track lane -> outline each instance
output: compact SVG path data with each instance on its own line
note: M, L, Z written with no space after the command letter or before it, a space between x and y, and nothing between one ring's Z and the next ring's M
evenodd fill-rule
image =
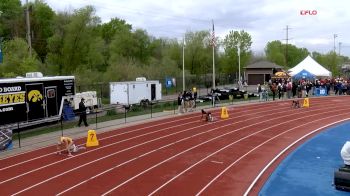
M192 169L188 171L191 175L187 176L182 174L178 178L185 179L176 184L182 186L172 186L166 191L158 193L156 194L169 194L171 191L168 190L178 190L177 193L181 195L184 194L188 194L192 195L191 189L195 190L197 185L203 180L205 184L205 179L209 177L211 171L213 175L219 172L218 169L225 165L225 163L228 163L227 158L231 158L235 157L234 155L240 154L244 152L249 149L248 145L251 145L251 141L247 142L241 141L240 142L238 138L233 140L235 144L238 141L243 144L238 145L242 148L237 148L237 145L233 145L223 151L219 152L219 153L209 157L212 161L208 161L207 162L208 158L202 159L204 164L205 162L208 167L202 167L198 170ZM173 161L169 162L161 167L157 168L158 172L153 171L146 175L141 177L128 185L124 188L117 188L121 190L111 192L114 194L128 194L127 190L131 190L130 187L142 187L141 190L145 191L151 187L145 186L141 183L146 179L151 181L155 181L160 174L165 170L179 171L179 165L193 165L197 162L188 163L187 159L190 155L187 157L181 157ZM208 149L198 149L197 152L191 152L191 154L197 154L204 152L202 151L215 149L215 147L211 148L208 145ZM265 130L264 133L267 132L274 131L273 135L280 131L277 129L272 129L272 127L268 127L269 129ZM330 111L326 111L321 114L315 115L316 117L320 117L326 113L330 114ZM247 132L243 133L247 135L248 130L244 130ZM285 122L280 124L284 124L289 125ZM213 164L212 160L215 163L220 163L218 164ZM334 114L337 114L337 111L334 111ZM292 124L296 122L294 122L287 122ZM140 194L145 194L145 192L141 192ZM191 184L191 186L187 187L188 184ZM249 137L254 138L254 137L248 135ZM242 149L243 145L246 148ZM243 135L239 136L244 138ZM253 135L254 133L257 131L253 131ZM238 191L235 189L230 189L233 190ZM221 193L218 190L217 193Z
M290 105L288 103L288 106L284 103L280 103L282 102L278 103L279 104L284 105L288 107ZM262 105L265 105L263 104L256 106L259 107L262 109L264 109ZM232 114L234 113L230 113L230 116L234 115ZM311 102L314 103L316 106L316 100L315 102ZM269 104L269 106L270 108L272 104ZM196 118L198 119L198 115ZM243 110L242 110L243 112L245 111ZM238 111L237 109L236 111ZM249 112L248 110L247 112Z

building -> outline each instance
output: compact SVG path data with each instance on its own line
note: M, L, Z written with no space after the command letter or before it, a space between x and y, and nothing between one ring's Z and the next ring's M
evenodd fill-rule
M263 84L264 82L268 82L271 78L271 77L274 73L273 74L275 68L275 70L280 70L284 67L275 64L266 60L261 60L251 64L247 65L245 68L245 76L248 85L252 85Z

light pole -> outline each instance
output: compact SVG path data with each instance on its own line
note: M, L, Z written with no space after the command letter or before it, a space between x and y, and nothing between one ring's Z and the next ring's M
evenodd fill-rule
M240 47L241 45L239 41L238 46L238 58L239 72L239 77L238 81L240 88L241 86L241 80L240 65Z
M183 63L182 61L183 65L183 93L185 90L185 78L184 63L184 57L185 53L184 55L185 42L185 38L183 38L183 45L182 52L183 58L182 59Z

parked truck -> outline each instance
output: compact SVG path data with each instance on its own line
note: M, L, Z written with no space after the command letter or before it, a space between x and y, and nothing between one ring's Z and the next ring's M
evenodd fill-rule
M150 80L148 81L144 78L138 78L137 81L114 82L110 82L110 103L113 104L127 105L138 104L144 105L154 101L158 101L162 98L161 87L161 82L154 80Z
M75 95L75 76L55 76L45 77L39 72L26 73L26 77L21 77L4 79L0 79L0 129L24 127L38 124L48 122L56 121L60 119L62 113L63 103L63 97Z

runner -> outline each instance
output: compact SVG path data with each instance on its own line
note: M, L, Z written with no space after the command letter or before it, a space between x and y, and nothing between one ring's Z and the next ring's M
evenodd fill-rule
M208 122L214 121L213 120L213 118L211 112L207 112L203 110L205 109L200 110L202 111L201 121L202 120L204 116L206 118L204 119Z
M57 150L58 150L57 154L61 154L61 152L66 150L68 152L68 156L74 156L71 153L71 151L73 151L72 147L74 148L75 146L73 141L72 138L68 137L60 137L59 141L57 145Z

